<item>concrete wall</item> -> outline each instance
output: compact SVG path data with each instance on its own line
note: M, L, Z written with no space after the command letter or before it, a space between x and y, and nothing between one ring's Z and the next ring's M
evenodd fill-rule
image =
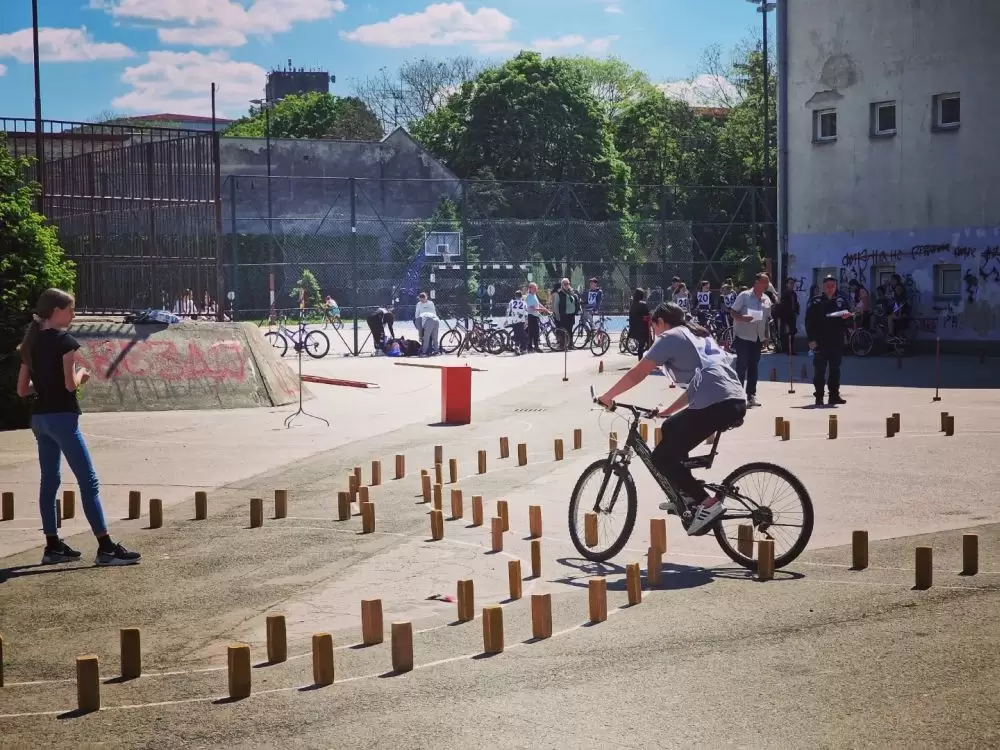
M843 279L858 277L872 289L879 275L893 270L908 278L922 335L962 340L1000 339L1000 270L996 256L1000 240L1000 150L997 145L1000 104L995 82L1000 65L1000 3L995 0L795 0L788 4L789 108L789 271L806 293L818 274L832 269ZM961 127L945 132L934 129L933 96L952 92L961 93ZM871 105L885 101L896 101L897 133L884 138L871 134ZM837 110L838 136L834 142L814 143L814 111L829 108ZM958 265L964 281L960 295L945 295L937 282L942 266Z

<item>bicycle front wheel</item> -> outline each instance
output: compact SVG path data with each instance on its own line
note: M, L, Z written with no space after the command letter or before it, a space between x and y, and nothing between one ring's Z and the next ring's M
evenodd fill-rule
M867 356L871 353L874 342L874 337L868 330L862 329L857 329L852 334L849 341L850 349L856 356L863 357Z
M317 359L325 357L329 353L330 347L330 343L328 338L322 331L314 330L307 333L304 340L306 353L311 357Z
M581 323L574 328L573 335L573 344L574 348L581 349L586 348L590 343L592 335L591 331L586 325Z
M275 351L279 357L283 357L286 353L288 348L288 343L285 337L278 331L269 331L264 334L265 339Z
M716 539L724 553L739 565L753 571L758 567L756 551L758 543L764 538L774 541L775 568L784 567L797 558L804 550L811 536L814 523L814 511L810 496L801 481L789 471L777 465L765 462L755 462L739 467L723 480L725 511L713 528ZM741 541L740 526L750 526L749 531L745 530Z
M451 354L457 351L461 345L463 340L462 334L458 330L452 329L445 332L441 337L439 344L440 351L446 354Z
M637 495L633 478L627 469L613 465L608 458L602 458L588 466L578 480L572 492L569 508L569 528L571 539L576 549L585 559L596 562L604 562L616 556L625 546L633 530L637 512ZM593 538L587 539L587 514L596 515L596 533Z
M610 336L603 330L599 330L595 331L591 339L590 345L590 349L593 355L600 357L607 353L610 347Z

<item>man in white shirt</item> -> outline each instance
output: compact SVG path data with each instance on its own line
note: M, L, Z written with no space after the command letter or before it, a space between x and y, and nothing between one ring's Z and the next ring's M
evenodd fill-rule
M738 294L731 307L733 322L734 339L733 343L737 359L735 369L746 390L748 407L760 406L756 396L759 364L762 345L768 344L768 334L771 311L771 302L766 293L770 285L770 280L766 273L758 273L752 287Z
M418 296L418 301L415 307L414 324L421 341L421 356L427 356L436 353L440 321L436 313L434 302L429 300L426 293L422 292Z

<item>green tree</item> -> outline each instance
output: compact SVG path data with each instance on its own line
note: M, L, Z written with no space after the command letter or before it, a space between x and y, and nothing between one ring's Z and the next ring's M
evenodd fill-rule
M0 260L0 430L26 426L27 415L26 404L16 396L15 387L19 361L15 351L38 297L46 288L55 287L71 291L75 282L74 265L64 255L55 229L33 207L39 192L37 184L27 182L22 178L32 161L13 157L0 137Z
M612 57L600 59L580 56L565 59L565 63L582 77L592 94L601 105L607 118L613 123L629 105L658 91L645 72L634 68L620 58Z
M289 296L298 302L304 291L304 305L306 309L316 308L321 306L323 299L318 281L313 273L309 269L304 269L300 278L292 289Z
M385 135L379 120L361 100L353 97L336 97L327 93L314 92L301 95L290 95L273 104L268 114L270 122L270 136L276 138L323 138L345 140L379 140ZM261 107L252 107L248 116L236 121L225 131L224 135L234 137L264 137L266 126L265 113Z

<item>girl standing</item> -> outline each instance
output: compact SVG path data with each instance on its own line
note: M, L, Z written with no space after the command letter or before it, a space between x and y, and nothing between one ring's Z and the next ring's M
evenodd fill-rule
M138 553L129 551L110 538L100 500L98 479L79 425L80 411L76 390L87 382L90 374L86 369L76 367L73 356L80 345L66 330L75 317L75 301L72 295L57 289L48 289L40 295L33 318L19 348L21 363L17 385L17 394L24 399L34 390L31 426L37 443L41 475L39 505L46 542L42 565L80 560L81 553L69 547L57 534L56 495L61 482L60 469L62 454L79 482L83 510L99 543L95 563L100 566L137 564L142 556Z

